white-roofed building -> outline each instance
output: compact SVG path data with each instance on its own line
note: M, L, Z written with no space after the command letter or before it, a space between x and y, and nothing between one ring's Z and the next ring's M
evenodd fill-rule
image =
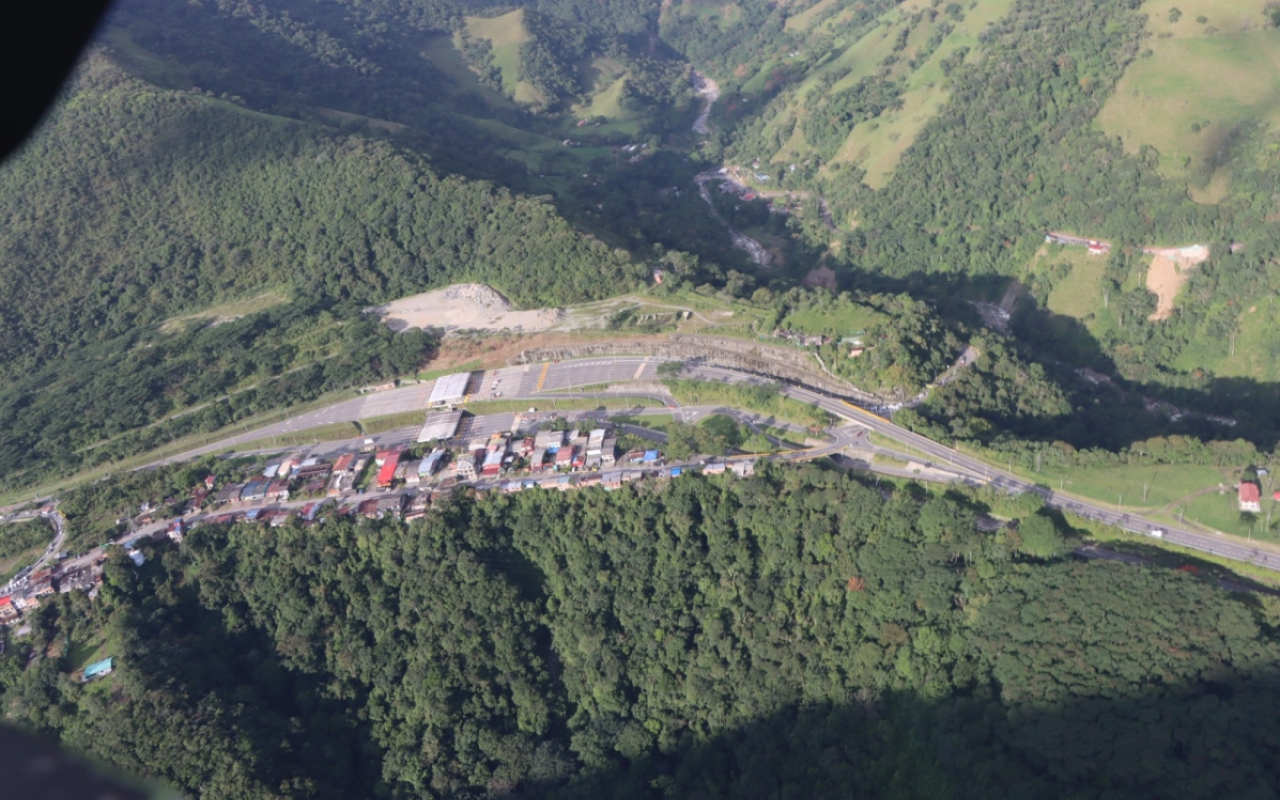
M426 417L424 425L417 437L417 442L440 441L445 441L455 436L462 421L463 411L442 411L429 413Z
M437 378L429 396L428 405L433 406L443 405L462 401L467 393L467 389L473 373L458 373Z

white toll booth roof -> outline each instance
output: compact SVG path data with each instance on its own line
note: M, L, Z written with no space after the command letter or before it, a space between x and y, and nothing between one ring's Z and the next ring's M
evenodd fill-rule
M461 401L465 396L467 387L471 378L471 373L458 373L438 378L433 386L428 402L429 405L440 405Z
M446 440L455 436L463 416L463 412L459 410L454 412L442 411L429 413L417 438L417 442L425 442L435 440Z

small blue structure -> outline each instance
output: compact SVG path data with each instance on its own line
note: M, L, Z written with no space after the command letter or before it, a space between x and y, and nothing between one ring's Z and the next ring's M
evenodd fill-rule
M675 477L679 477L682 473L682 467L673 467L670 471L670 477L674 478Z
M646 450L643 459L643 463L649 463L656 462L659 458L659 450Z
M83 677L85 681L109 674L113 671L114 663L114 659L110 657L89 665L84 670Z

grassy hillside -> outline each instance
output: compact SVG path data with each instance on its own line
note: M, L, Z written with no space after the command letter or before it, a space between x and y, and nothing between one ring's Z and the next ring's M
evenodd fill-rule
M1141 10L1148 14L1146 48L1141 57L1130 66L1097 121L1106 133L1120 136L1131 153L1147 145L1159 151L1161 174L1189 184L1194 198L1202 202L1219 202L1231 194L1234 161L1241 156L1237 140L1252 134L1256 125L1272 128L1280 123L1280 31L1270 26L1262 11L1262 4L1248 0L1193 0L1172 6L1146 2Z
M1009 12L1013 0L978 0L963 7L911 0L868 20L851 13L854 7L825 0L787 18L784 28L790 35L788 53L765 61L741 87L741 92L770 94L770 86L791 84L774 98L767 113L741 133L740 144L732 153L739 159L781 164L814 158L831 165L854 165L865 172L863 180L872 187L881 188L922 128L935 116L949 95L947 75L967 59L981 58L980 32ZM817 133L815 120L845 114L833 100L868 81L878 81L894 85L897 102L879 113L861 113L839 121L834 131ZM820 172L826 177L833 173L829 165Z
M492 49L492 62L501 72L503 89L518 102L530 104L545 102L547 98L529 82L521 79L520 62L520 47L532 38L525 24L525 9L517 9L500 16L490 18L480 17L466 17L465 30L473 37L490 41Z

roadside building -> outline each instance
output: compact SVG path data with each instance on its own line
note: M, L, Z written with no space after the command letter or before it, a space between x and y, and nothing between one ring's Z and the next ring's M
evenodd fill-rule
M437 411L428 413L417 437L417 442L446 441L455 437L461 425L464 413L460 410L455 411Z
M572 466L574 451L573 446L565 444L561 446L556 452L554 462L556 469L570 469Z
M277 478L271 481L268 485L265 491L265 498L269 500L280 501L287 501L290 495L289 480Z
M424 480L428 479L438 471L443 462L446 451L437 447L431 451L431 453L420 462L418 470L421 477Z
M604 473L601 477L601 483L604 489L612 491L621 488L622 482L622 473L618 471Z
M604 441L607 431L602 428L590 430L586 444L586 455L589 457L602 455Z
M428 399L428 406L438 406L462 402L465 398L474 373L467 372L443 376L436 379Z
M19 612L13 600L13 596L4 596L0 598L0 624L8 625L16 621L19 617Z
M428 493L419 493L411 498L403 514L403 518L407 521L417 519L423 517L427 513L428 503Z
M402 475L406 484L415 486L421 483L423 476L421 470L422 459L403 462L398 470Z
M114 658L106 658L85 667L82 680L86 682L96 678L102 677L111 674L114 669Z
M476 465L475 454L468 452L464 452L458 456L455 466L456 473L459 480L473 481L476 476Z
M398 518L401 514L405 497L401 494L397 494L379 499L377 507L377 517L382 518L393 517Z
M1240 512L1247 512L1258 513L1261 511L1260 498L1260 488L1258 484L1250 482L1241 482L1238 491L1238 502Z
M613 467L616 462L616 448L617 450L616 436L610 435L606 435L603 440L600 454L601 460L601 464L606 468Z
M339 474L344 474L352 472L356 459L356 455L351 453L346 453L339 456L335 461L333 465L333 472Z
M226 484L218 492L215 498L215 503L222 504L238 501L244 488L243 484Z
M535 448L529 458L529 468L531 473L538 473L544 471L546 467L547 450L544 448Z
M352 490L357 476L354 472L348 471L336 472L331 476L329 483L329 487L326 493L328 497L335 497Z
M550 430L540 430L535 434L534 441L534 445L535 449L555 450L564 442L564 431Z
M33 573L30 577L28 587L32 595L36 597L40 597L53 594L55 590L53 582L53 576L50 570L44 569Z
M381 458L379 471L377 479L377 485L381 488L389 488L394 481L395 476L401 456L401 451L395 450L393 451L385 451L379 454Z
M314 458L310 458L305 461L297 468L295 477L301 481L308 482L319 478L324 479L328 476L332 469L332 465L327 462Z
M505 453L505 449L494 449L486 452L481 471L482 475L489 477L497 476L501 469L502 463Z
M185 534L185 526L183 520L179 518L170 523L166 530L167 537L176 543L180 543L183 539Z
M251 502L261 500L265 498L267 482L256 480L250 482L244 486L239 498L243 502Z
M657 465L660 460L660 452L655 449L653 450L646 450L643 454L642 460L645 465Z
M707 475L717 475L724 474L726 470L726 464L721 461L707 463L703 468L703 473Z
M743 459L734 461L729 464L729 470L739 477L749 477L754 475L755 467L755 459Z

